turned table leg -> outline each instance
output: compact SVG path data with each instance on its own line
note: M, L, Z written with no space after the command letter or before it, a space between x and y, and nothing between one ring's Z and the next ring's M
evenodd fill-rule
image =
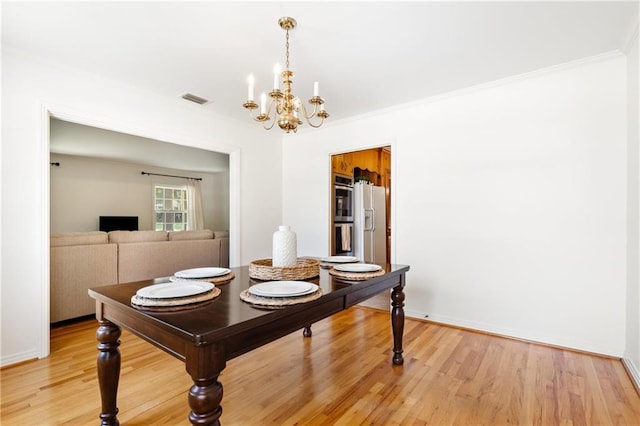
M391 318L394 343L393 350L394 353L392 363L396 365L401 365L404 363L403 354L402 343L404 324L404 304L405 296L403 290L405 283L405 277L403 273L400 277L400 284L393 288L391 295L391 303L392 307Z
M220 425L219 419L222 413L222 408L220 404L222 399L223 392L222 385L217 381L218 375L213 378L207 379L194 379L194 385L190 388L189 393L188 400L191 411L189 415L189 421L194 425Z
M303 332L303 336L306 337L311 337L312 335L311 325L308 325L304 327Z
M119 380L121 361L120 352L118 348L120 344L119 338L121 334L120 328L116 325L106 320L99 320L99 325L96 336L99 343L97 346L99 353L97 361L97 368L98 378L101 396L102 410L100 416L102 426L111 426L120 425L117 416L118 411L117 404L117 391Z
M219 375L226 365L225 351L222 345L210 345L208 346L192 346L187 349L186 368L192 379L194 384L189 391L188 400L191 411L189 415L189 421L194 425L220 425L220 417L222 413L221 403L223 395L223 386L218 380Z

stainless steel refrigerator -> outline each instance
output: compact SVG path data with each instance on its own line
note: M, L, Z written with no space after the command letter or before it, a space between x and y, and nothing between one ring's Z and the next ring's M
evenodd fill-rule
M353 233L354 256L367 263L377 264L384 267L386 261L385 188L361 182L354 184L353 190L354 202L354 209L353 214L354 218Z

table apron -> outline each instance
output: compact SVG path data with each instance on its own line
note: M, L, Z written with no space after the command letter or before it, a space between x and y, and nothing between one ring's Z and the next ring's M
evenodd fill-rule
M313 306L268 323L262 324L235 335L226 339L227 360L231 359L275 340L320 320L330 316L345 309L344 301L344 297L338 297L327 301L319 305Z
M250 351L343 310L345 306L343 297L339 297L318 305L270 322L256 326L230 337L225 338L223 343L226 348L226 359L228 360ZM141 321L127 311L118 309L112 306L97 302L98 319L105 319L124 328L180 360L186 361L187 347L194 344L190 341L173 334L167 333L166 329L156 326L151 323Z
M182 361L186 359L187 346L193 344L188 340L175 334L167 333L166 329L155 325L146 321L142 321L132 315L126 310L120 310L113 306L97 302L96 307L97 316L98 320L105 319L128 330L134 334Z
M387 279L376 284L365 288L360 290L355 291L346 295L345 302L345 308L352 306L366 300L375 295L385 290L389 290L401 284L400 277L401 276L397 276L392 280Z

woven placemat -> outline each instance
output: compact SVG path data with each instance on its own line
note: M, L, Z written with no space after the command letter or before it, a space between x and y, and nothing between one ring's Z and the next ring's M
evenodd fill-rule
M319 264L320 267L324 269L330 269L337 265L340 265L357 264L362 262L358 261L344 263L326 262L320 261Z
M214 299L220 295L221 290L215 287L213 289L205 293L187 297L156 299L140 297L137 295L132 295L131 302L132 306L142 309L153 308L167 308L184 307L188 305L196 304Z
M298 258L295 266L283 267L276 267L272 266L272 258L262 259L252 261L249 265L249 276L252 278L266 281L277 280L304 280L318 276L320 272L319 264L318 260L307 258Z
M235 277L234 271L227 274L215 277L193 279L181 278L174 276L169 277L170 281L178 283L179 282L186 282L197 281L210 282L216 284L225 284L234 279Z
M338 271L334 269L330 269L328 273L338 278L341 278L352 281L360 281L384 275L387 272L383 269L373 272L348 272Z
M309 295L293 297L274 297L276 298L256 296L252 294L247 290L243 290L240 294L241 300L250 304L255 307L263 309L280 309L289 306L309 302L317 299L322 296L322 290L318 289L317 291Z
M142 311L155 312L173 312L189 310L199 308L207 305L214 301L214 299L210 299L202 302L193 303L185 305L171 306L139 306L132 303L132 307Z

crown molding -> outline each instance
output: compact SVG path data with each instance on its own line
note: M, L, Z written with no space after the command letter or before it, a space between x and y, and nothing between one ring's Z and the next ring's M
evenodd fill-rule
M623 45L622 50L625 54L629 54L632 48L637 45L639 37L640 22L637 18L631 32L630 36L628 37Z
M331 122L333 126L342 125L403 110L426 105L461 96L531 79L550 74L606 61L626 56L622 50L617 49L611 51L555 65L487 82L435 95L409 102L396 105Z

